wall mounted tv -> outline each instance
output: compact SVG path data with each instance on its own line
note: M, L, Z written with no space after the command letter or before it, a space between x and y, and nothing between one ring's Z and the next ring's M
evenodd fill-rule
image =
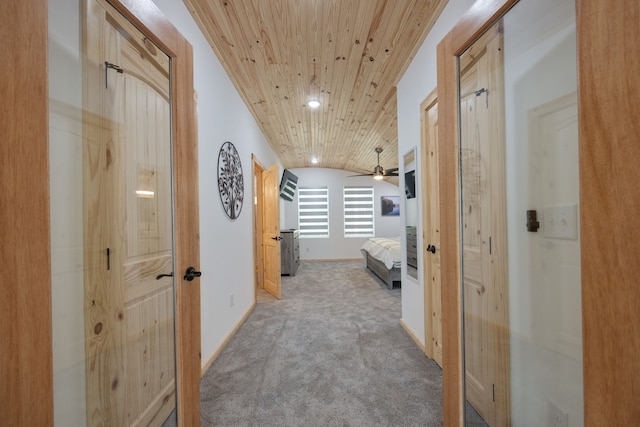
M288 170L286 168L283 173L282 178L280 184L280 197L288 201L292 201L294 197L297 186L298 177Z
M415 170L404 173L406 174L405 175L405 190L406 198L409 199L415 198Z

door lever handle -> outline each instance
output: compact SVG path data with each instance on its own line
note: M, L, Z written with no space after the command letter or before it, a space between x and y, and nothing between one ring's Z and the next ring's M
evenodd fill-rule
M282 240L282 237L280 236L275 236L277 237L272 237L272 239L278 241Z
M194 267L190 266L190 268L189 266L185 272L184 279L184 280L191 281L196 277L200 277L202 273L200 271L196 271Z
M160 274L156 276L156 280L159 280L164 277L173 277L173 272L172 272L168 274Z

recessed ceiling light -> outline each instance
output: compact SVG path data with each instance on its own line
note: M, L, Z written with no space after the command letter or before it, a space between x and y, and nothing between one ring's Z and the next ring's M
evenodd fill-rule
M313 108L314 109L319 107L320 106L320 102L317 100L313 99L309 101L308 101L307 105L311 108Z
M312 164L316 164L318 163L318 159L316 157L312 157L311 160Z

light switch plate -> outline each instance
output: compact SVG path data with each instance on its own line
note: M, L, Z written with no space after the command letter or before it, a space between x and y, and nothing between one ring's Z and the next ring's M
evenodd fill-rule
M569 205L549 206L543 207L543 236L546 238L550 238L574 240L578 238L578 227L577 204L573 204Z

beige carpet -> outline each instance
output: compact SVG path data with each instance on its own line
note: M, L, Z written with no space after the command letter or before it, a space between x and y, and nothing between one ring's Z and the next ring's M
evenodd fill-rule
M265 292L258 292L258 305L245 323L205 374L201 382L201 420L203 426L368 426L442 426L441 391L441 370L435 363L427 359L399 325L401 313L399 287L389 291L384 283L367 270L363 261L340 261L336 262L303 262L295 277L283 276L282 281L283 297L280 301ZM466 426L487 426L468 404ZM176 427L175 413L171 415L163 427Z
M363 261L341 261L336 262L303 262L295 277L282 276L282 297L279 301L262 294L254 311L203 377L201 384L201 413L204 426L442 426L441 391L441 369L426 357L401 327L400 289L389 290L365 268Z

